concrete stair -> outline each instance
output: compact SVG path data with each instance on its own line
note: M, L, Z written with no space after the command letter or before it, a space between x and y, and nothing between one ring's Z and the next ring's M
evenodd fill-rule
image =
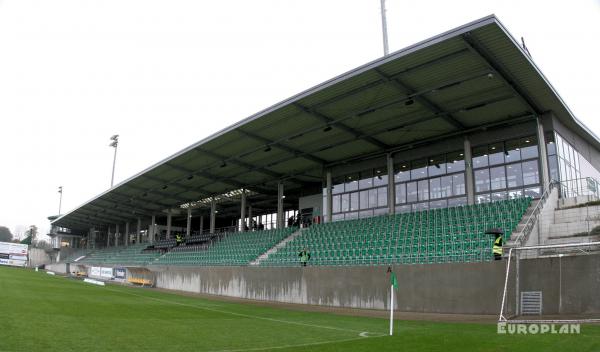
M249 263L250 266L258 266L264 260L268 258L271 254L275 253L280 249L286 246L288 242L292 241L294 239L300 235L301 235L303 230L304 229L300 228L299 229L281 241L264 253L254 260Z

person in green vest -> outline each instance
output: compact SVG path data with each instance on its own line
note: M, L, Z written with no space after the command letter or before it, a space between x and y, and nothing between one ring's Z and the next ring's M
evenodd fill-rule
M178 247L181 243L182 245L183 239L183 237L179 234L177 234L176 237L176 243Z
M496 260L501 260L503 252L502 248L503 244L503 239L501 234L496 234L493 246L493 252L495 261Z
M307 248L304 248L299 254L301 266L307 266L307 263L311 256L309 250L308 252Z

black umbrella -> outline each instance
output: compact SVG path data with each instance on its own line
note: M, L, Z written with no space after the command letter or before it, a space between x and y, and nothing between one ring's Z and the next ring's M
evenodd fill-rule
M504 230L501 228L491 228L487 230L486 229L485 234L496 235L502 235L504 234Z

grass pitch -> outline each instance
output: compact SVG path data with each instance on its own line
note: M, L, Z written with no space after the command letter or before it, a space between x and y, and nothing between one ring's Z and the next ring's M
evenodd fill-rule
M444 351L600 351L600 326L582 326L580 335L497 335L495 324L447 323L414 321L396 321L394 337L387 336L388 323L387 319L359 317L293 310L202 299L160 292L154 290L112 286L101 287L86 284L82 282L23 269L0 267L0 351L179 351Z

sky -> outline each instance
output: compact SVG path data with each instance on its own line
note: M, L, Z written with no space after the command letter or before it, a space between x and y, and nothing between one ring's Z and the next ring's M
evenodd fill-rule
M234 0L222 1L146 0L0 0L0 205L0 224L19 234L35 223L44 234L49 228L48 216L58 213L59 200L58 187L63 186L62 214L73 209L109 188L114 150L108 146L110 135L120 134L115 179L118 183L195 142L286 98L383 55L379 0ZM600 136L600 120L596 107L600 91L600 0L553 1L420 0L416 1L386 0L390 52L394 51L487 15L495 13L515 38L523 37L533 59L578 118Z

